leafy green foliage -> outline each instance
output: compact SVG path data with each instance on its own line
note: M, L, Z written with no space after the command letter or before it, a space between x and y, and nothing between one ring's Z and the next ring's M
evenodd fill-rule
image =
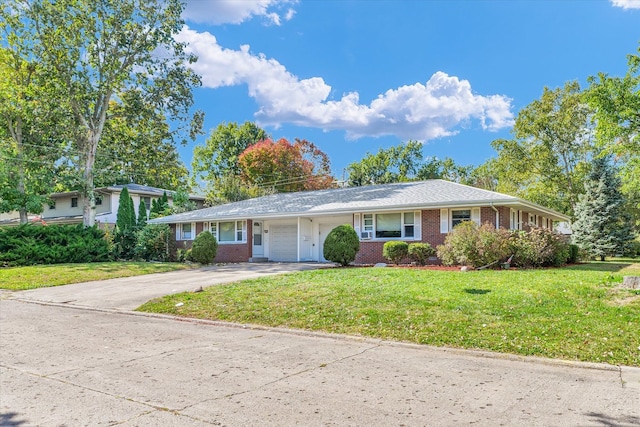
M168 215L170 207L168 201L168 197L166 193L167 192L163 192L163 196L157 199L153 199L152 202L150 212L150 219L157 218L163 216Z
M149 261L159 261L163 262L170 261L174 261L174 255L176 252L176 247L175 236L170 227L166 224L147 224L138 232L136 241L135 252L136 257Z
M571 254L569 246L564 236L550 230L542 228L534 228L530 232L520 231L515 231L510 234L508 242L508 251L515 256L510 264L520 267L533 267L560 266L567 263Z
M358 186L432 179L445 179L450 181L468 184L472 183L471 173L474 167L457 165L452 159L448 158L441 160L434 158L423 158L423 146L419 141L409 141L387 149L381 148L375 155L367 152L364 158L348 165L347 170L349 175L348 182L350 186Z
M437 247L437 252L438 256L445 265L463 265L479 267L495 263L509 256L509 250L507 245L508 239L508 232L503 229L496 229L489 224L484 224L479 227L476 223L469 221L464 221L456 226L446 237L444 244Z
M417 242L413 242L408 244L408 257L414 262L419 265L424 266L430 257L436 254L435 249L428 243Z
M572 241L592 257L598 257L602 260L607 256L625 252L629 243L634 238L631 226L631 218L625 210L625 200L620 191L621 183L607 157L602 157L594 160L592 170L585 183L585 192L576 207L576 219L572 225Z
M190 122L188 138L194 139L202 124L202 112L191 115L189 111L193 103L192 88L200 85L200 79L188 65L197 59L185 51L184 46L173 37L183 26L181 15L184 4L178 0L133 0L122 2L84 0L36 1L26 3L20 0L6 0L0 11L0 22L7 34L6 41L10 47L23 46L19 56L25 61L37 63L46 75L49 90L40 92L41 100L58 100L56 108L62 116L71 118L55 130L66 141L70 141L76 156L64 159L74 165L74 178L83 197L84 224L91 226L95 221L95 162L113 97L127 93L127 89L136 88L145 102L137 104L146 111L160 111L166 114L170 123ZM132 106L130 112L136 112Z
M124 187L121 192L119 198L119 204L117 214L116 225L119 230L122 231L135 228L136 224L136 219L134 207L132 198L129 194L127 187Z
M214 259L217 253L218 243L215 237L208 231L204 231L197 235L193 243L190 254L190 258L194 261L203 264L210 264Z
M578 82L567 82L563 88L552 89L544 88L541 98L532 102L518 113L513 131L514 138L509 140L501 139L493 141L492 146L498 151L498 157L490 162L490 166L497 178L497 190L523 198L557 210L571 216L579 196L583 191L582 183L589 166L590 158L597 153L590 138L589 119L590 110L583 100L583 96Z
M330 231L324 242L323 249L323 257L327 260L338 263L343 266L346 266L353 262L360 248L360 244L358 236L354 228L351 225L345 224L337 227Z
M39 226L28 224L17 227L0 228L0 265L11 266L19 266L39 264L75 263L107 261L109 257L108 245L104 237L104 232L94 227L67 225Z
M403 241L389 241L384 243L383 248L383 256L392 263L397 265L408 256L408 244Z
M203 179L209 183L216 179L220 179L227 176L239 176L241 171L238 162L239 156L248 148L258 142L269 138L268 134L254 123L248 121L240 126L235 122L222 123L213 131L207 139L205 146L195 146L193 156L192 169L196 178Z
M569 245L563 236L551 230L540 228L533 228L530 232L514 230L496 229L491 224L484 224L479 227L474 222L465 221L454 228L446 237L443 245L438 246L437 251L438 256L445 265L468 265L476 268L491 265L497 265L498 261L503 261L512 256L511 264L520 267L560 266L566 263L570 255Z
M593 118L596 128L597 145L607 154L614 155L619 166L622 185L621 190L628 200L630 212L634 217L636 231L640 231L640 113L640 54L632 55L628 57L628 70L624 77L611 77L604 73L589 78L590 86L586 94L586 100L594 110Z
M209 206L235 202L258 197L275 193L271 188L262 188L256 185L248 184L242 181L239 176L227 175L220 178L216 178L210 182L206 196L206 204Z

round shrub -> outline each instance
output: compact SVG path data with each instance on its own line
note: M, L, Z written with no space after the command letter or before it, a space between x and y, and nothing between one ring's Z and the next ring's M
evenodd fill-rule
M171 232L171 228L166 224L147 224L138 232L137 241L135 249L135 255L139 258L149 261L174 261L176 249L175 234Z
M435 253L435 249L431 245L427 243L416 242L408 244L408 255L411 260L417 264L422 266L425 265L429 257L433 256Z
M212 262L216 255L218 246L218 243L215 237L208 231L204 231L196 236L191 249L190 258L199 263L204 264L208 264Z
M399 264L403 259L407 257L408 253L408 243L401 241L389 241L384 244L383 249L383 256L388 260L394 264Z
M360 248L360 243L357 233L351 225L345 224L333 229L327 236L324 242L323 253L324 258L330 261L338 263L344 267L354 261L357 254Z

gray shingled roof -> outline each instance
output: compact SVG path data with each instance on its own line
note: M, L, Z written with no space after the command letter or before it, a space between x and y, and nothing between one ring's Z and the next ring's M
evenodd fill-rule
M401 209L419 209L463 206L500 205L525 206L547 214L555 219L564 220L565 216L559 213L512 196L442 180L429 180L416 182L341 188L315 191L276 194L197 210L155 219L150 223L174 223L226 219L248 219L302 216Z

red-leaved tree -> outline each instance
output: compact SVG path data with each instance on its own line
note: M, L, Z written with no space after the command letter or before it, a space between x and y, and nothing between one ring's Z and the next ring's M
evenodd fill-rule
M333 187L334 180L330 171L330 162L328 156L309 141L296 138L293 144L283 138L277 141L266 139L247 148L238 158L238 163L243 181L250 185L255 185L265 188L271 188L278 192L288 192L323 189Z

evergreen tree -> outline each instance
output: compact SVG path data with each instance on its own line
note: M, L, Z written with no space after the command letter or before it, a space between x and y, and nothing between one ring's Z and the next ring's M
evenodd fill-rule
M138 209L137 226L140 229L144 227L146 225L147 221L147 212L146 205L143 199L141 197Z
M135 232L136 234L136 218L133 201L128 191L127 187L124 187L120 195L116 223L116 231L114 237L114 253L116 258L125 259L129 259L133 258L136 241Z
M593 160L592 169L585 183L585 193L580 198L576 205L575 212L576 219L572 225L573 233L572 238L574 243L590 255L604 261L605 257L619 253L623 253L627 246L633 238L631 220L625 210L625 200L620 191L621 182L608 157L604 157Z
M129 194L127 187L124 187L120 195L119 200L119 205L117 214L116 225L120 231L124 231L135 227L136 223L135 211L132 198Z

